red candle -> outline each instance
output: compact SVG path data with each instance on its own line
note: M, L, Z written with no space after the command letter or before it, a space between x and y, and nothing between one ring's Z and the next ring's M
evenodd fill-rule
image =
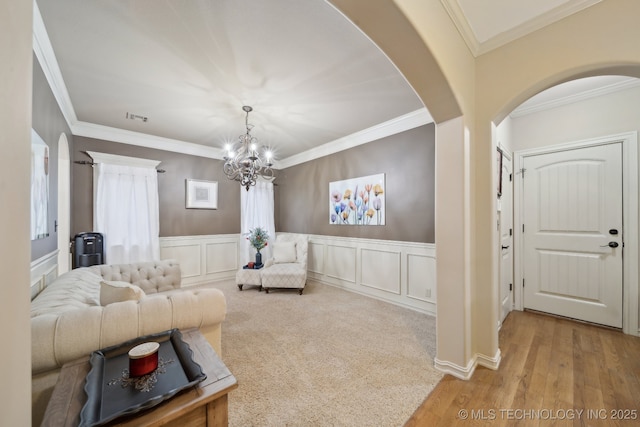
M129 369L130 377L136 377L148 374L155 370L158 366L158 350L160 345L156 342L147 342L138 345L131 349L128 354L129 356Z

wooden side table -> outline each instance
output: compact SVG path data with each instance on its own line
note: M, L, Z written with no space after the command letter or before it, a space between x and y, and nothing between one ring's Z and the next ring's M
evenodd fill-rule
M197 328L181 331L184 341L189 344L195 361L201 366L207 377L204 381L189 389L154 407L133 415L114 420L110 425L125 426L200 426L217 427L228 426L228 393L237 387L237 381ZM80 422L80 413L87 399L84 389L85 379L90 369L89 357L64 364L45 413L42 426L78 426Z

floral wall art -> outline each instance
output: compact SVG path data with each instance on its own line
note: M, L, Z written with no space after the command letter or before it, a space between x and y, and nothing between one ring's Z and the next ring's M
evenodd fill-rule
M330 224L339 225L385 225L385 174L378 174L333 182L329 186L330 201L329 212L329 218Z

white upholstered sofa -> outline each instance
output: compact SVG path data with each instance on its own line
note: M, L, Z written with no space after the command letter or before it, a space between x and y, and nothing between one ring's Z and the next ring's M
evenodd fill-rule
M271 288L297 289L301 296L306 285L307 271L308 235L295 233L279 233L275 241L272 245L272 250L273 256L265 262L265 266L261 271L260 275L261 281L261 287L268 293Z
M181 289L181 273L179 264L174 259L154 262L123 265L100 265L76 269L61 275L39 294L31 303L32 377L32 414L34 426L39 424L62 366L68 362L88 355L93 351L121 343L130 339L175 328L181 329L198 328L216 351L221 356L221 325L226 315L226 299L219 289Z

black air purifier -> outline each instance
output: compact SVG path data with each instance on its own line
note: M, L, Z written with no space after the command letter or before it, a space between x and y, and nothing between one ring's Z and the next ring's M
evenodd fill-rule
M104 251L103 236L101 233L91 232L83 232L74 236L73 245L73 263L72 268L85 267L101 264L104 264Z

